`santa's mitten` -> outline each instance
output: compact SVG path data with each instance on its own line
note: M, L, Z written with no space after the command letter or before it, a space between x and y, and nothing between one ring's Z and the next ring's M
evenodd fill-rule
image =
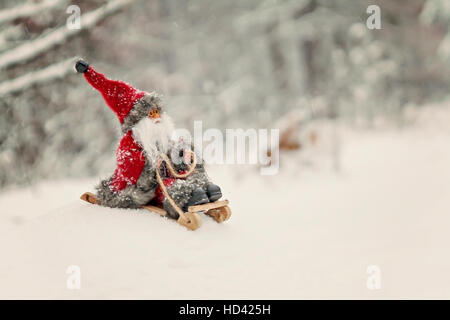
M78 73L84 73L88 70L89 66L89 64L83 60L78 60L76 63L75 68Z

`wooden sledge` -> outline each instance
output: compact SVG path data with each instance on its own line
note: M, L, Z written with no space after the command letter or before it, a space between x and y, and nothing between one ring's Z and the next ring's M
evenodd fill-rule
M191 206L188 208L188 212L185 212L183 217L180 216L177 221L181 225L182 225L191 230L195 230L201 226L202 222L201 218L199 213L203 213L213 218L216 222L221 223L229 219L231 215L231 211L228 206L229 202L227 199L222 201L218 201L201 205ZM150 205L146 205L141 207L141 208L160 215L164 217L168 215L166 211L162 208L157 206ZM89 192L87 192L81 195L80 199L92 204L100 204L95 195Z

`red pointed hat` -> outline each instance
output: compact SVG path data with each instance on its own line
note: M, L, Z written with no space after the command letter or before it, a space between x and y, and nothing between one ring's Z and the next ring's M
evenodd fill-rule
M120 81L107 79L104 75L94 70L89 64L82 60L78 60L75 67L78 73L84 73L85 78L89 84L100 92L108 105L119 118L120 123L122 123L135 104L135 102L144 96L146 92L137 90L127 83Z

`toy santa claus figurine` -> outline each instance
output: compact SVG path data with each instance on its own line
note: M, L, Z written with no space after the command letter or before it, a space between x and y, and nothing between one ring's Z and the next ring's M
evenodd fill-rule
M137 90L127 83L108 79L83 60L79 60L75 67L78 73L83 73L85 78L90 85L101 93L107 104L118 117L123 135L119 143L116 153L117 166L112 176L100 182L96 189L95 203L108 207L131 208L139 208L152 203L163 208L171 218L178 219L181 213L180 208L185 212L189 206L196 206L216 201L222 196L220 188L209 180L201 161L193 162L195 156L190 147L183 146L182 142L171 139L174 129L173 122L163 109L161 100L156 93ZM184 161L174 161L174 154Z

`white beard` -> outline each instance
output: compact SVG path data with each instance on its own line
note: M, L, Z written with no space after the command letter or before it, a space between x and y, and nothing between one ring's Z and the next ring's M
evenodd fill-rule
M155 162L159 153L161 152L166 154L170 149L172 142L172 135L174 131L174 125L172 119L163 112L159 122L154 122L154 120L147 117L142 119L136 124L132 130L134 138L139 142L144 150L145 150L150 161Z

